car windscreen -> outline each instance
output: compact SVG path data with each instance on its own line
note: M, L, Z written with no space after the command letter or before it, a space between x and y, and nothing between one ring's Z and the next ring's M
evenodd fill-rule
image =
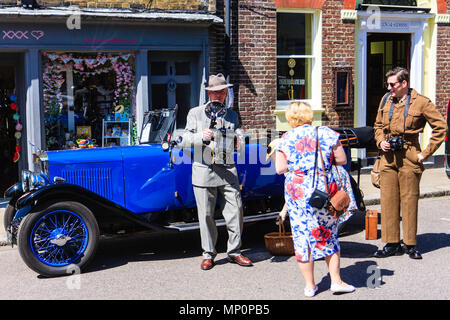
M176 116L176 108L172 108L168 109L163 109L151 111L145 114L144 118L142 132L141 130L140 144L153 143L160 143L164 140L167 139L168 135L172 134Z

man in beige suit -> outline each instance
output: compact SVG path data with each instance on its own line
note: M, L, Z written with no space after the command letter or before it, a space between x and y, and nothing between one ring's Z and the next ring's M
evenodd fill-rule
M236 166L234 162L234 150L240 145L242 140L239 136L239 122L237 113L225 107L224 102L228 93L228 87L233 86L227 83L224 76L220 73L209 77L208 95L210 100L207 104L193 108L188 112L187 123L181 147L186 148L194 148L192 171L192 182L197 206L203 255L201 270L210 270L214 265L214 259L217 253L215 247L217 240L217 229L214 218L217 199L219 196L224 203L222 213L225 220L229 237L227 248L228 260L242 266L252 266L252 262L240 253L241 239L243 224L243 211Z

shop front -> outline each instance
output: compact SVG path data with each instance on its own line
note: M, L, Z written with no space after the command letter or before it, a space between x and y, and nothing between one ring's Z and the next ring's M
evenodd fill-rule
M358 10L357 47L357 74L355 86L356 90L355 123L359 126L373 126L380 100L387 91L385 83L385 76L386 72L398 66L406 68L410 71L410 85L419 92L432 98L435 94L434 87L424 89L423 84L428 81L435 82L435 78L430 70L435 70L436 65L430 56L425 56L425 51L435 55L437 50L433 47L431 39L427 39L434 32L428 22L434 15L425 10L409 11L401 10L382 11L378 9L376 17L371 10ZM376 156L378 150L366 150L360 150L360 157Z
M23 66L21 62L23 59L23 54L19 52L8 52L6 53L0 53L0 151L0 191L4 190L17 180L17 174L21 168L21 151L23 143L22 135L23 125L21 110L18 106L22 106L23 100L19 98L23 89L20 84L24 81L20 76L23 72Z
M56 150L134 145L139 143L138 139L145 112L152 109L178 106L179 113L178 126L182 127L189 108L205 102L204 88L208 73L209 25L222 21L213 15L203 14L191 15L188 22L185 17L156 18L150 14L136 19L122 19L116 16L97 15L95 20L81 16L81 29L69 29L65 23L69 16L58 17L48 13L43 17L5 15L0 42L1 67L0 90L0 139L5 147L1 161L11 180L17 180L19 170L33 167L33 153L39 150Z

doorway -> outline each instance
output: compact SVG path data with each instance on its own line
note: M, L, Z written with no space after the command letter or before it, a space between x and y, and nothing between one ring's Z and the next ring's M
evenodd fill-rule
M149 52L149 76L150 106L152 110L178 106L176 122L176 128L181 129L185 129L187 115L190 108L198 105L199 101L199 87L198 64L199 54L192 52Z
M12 96L16 94L15 87L16 87L15 78L16 71L14 65L0 65L0 147L1 145L0 152L0 195L2 195L7 188L18 181L18 164L19 162L18 153L16 153L16 124L15 115L17 112L15 108L11 104L15 100Z
M366 113L366 123L369 127L374 125L380 101L387 92L385 74L390 70L396 67L403 67L410 70L411 56L411 34L385 33L367 33L367 69L366 104L367 108ZM368 156L378 151L367 149Z

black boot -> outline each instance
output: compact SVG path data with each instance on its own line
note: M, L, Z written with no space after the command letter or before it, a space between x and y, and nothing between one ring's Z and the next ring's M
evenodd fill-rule
M383 258L395 255L398 256L404 254L404 251L400 243L389 243L384 246L382 250L378 250L374 253L374 257L379 258Z

